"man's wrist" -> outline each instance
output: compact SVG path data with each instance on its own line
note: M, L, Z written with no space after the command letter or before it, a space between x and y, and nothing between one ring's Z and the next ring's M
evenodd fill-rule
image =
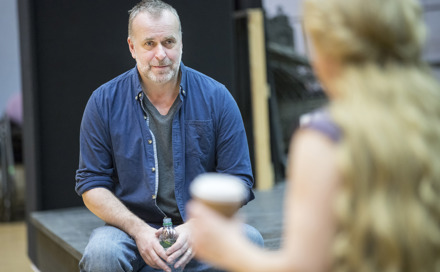
M150 226L142 220L140 218L136 217L131 220L127 220L126 223L124 227L126 232L136 241L139 237L140 233L148 231L152 231L154 233L156 230Z

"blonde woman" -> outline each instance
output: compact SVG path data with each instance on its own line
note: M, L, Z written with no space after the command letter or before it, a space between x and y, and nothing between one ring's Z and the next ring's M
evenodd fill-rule
M304 0L305 28L312 42L314 68L331 101L327 108L314 115L292 138L287 175L288 187L285 203L285 226L282 249L275 252L268 252L251 245L241 234L238 223L223 218L199 203L193 201L188 207L189 215L199 221L193 231L195 256L229 270L246 272L303 271L440 271L440 88L421 59L425 31L420 5L414 0ZM229 233L229 239L225 239L225 233Z

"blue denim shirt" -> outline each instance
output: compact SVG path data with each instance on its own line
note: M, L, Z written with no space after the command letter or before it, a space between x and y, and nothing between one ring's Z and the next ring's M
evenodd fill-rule
M106 83L93 92L84 111L80 132L80 157L79 168L76 173L76 192L80 195L93 188L102 187L111 191L135 214L148 223L161 224L164 215L156 205L156 198L158 187L158 167L154 136L148 128L148 118L142 110L139 99L143 94L137 69L134 68ZM239 176L250 190L245 204L255 197L252 191L253 179L246 136L241 114L235 101L225 86L209 77L181 64L181 75L180 98L182 102L172 122L172 143L175 177L175 193L177 204L183 220L186 220L185 205L190 198L189 185L196 176L205 172L220 172Z

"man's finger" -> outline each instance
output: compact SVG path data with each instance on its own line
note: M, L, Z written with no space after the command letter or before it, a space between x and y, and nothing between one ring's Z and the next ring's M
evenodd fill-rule
M159 243L157 244L153 247L153 251L155 254L157 256L164 260L166 260L168 258L168 254L166 253L166 249L164 249Z
M174 245L167 249L166 253L168 256L177 255L179 256L183 254L189 247L188 241L182 241L184 240L178 242L180 243L177 243L177 241Z
M158 229L157 229L155 233L155 235L158 239L159 237L162 232L163 228L162 227Z
M167 260L169 263L173 263L174 261L178 260L184 256L187 251L190 247L188 242L185 242L185 243L181 248L170 254L170 252L167 252L167 256L168 254L169 256Z
M188 248L178 261L177 263L173 266L178 268L180 267L184 268L191 260L194 256L194 254L191 248Z
M169 271L169 268L165 261L159 256L155 250L151 250L149 256L151 260L151 264L149 264L151 267L164 270L165 271ZM163 252L163 251L162 247L159 253Z

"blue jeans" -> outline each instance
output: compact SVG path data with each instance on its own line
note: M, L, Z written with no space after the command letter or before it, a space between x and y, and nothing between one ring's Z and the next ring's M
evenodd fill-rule
M128 234L113 226L105 225L94 230L87 245L82 258L79 264L80 271L83 272L139 272L162 271L149 267L144 261L140 255L135 242ZM203 272L221 271L205 263L192 259L186 266L184 271ZM247 237L255 244L263 247L264 243L262 235L253 227L244 223L244 231Z

